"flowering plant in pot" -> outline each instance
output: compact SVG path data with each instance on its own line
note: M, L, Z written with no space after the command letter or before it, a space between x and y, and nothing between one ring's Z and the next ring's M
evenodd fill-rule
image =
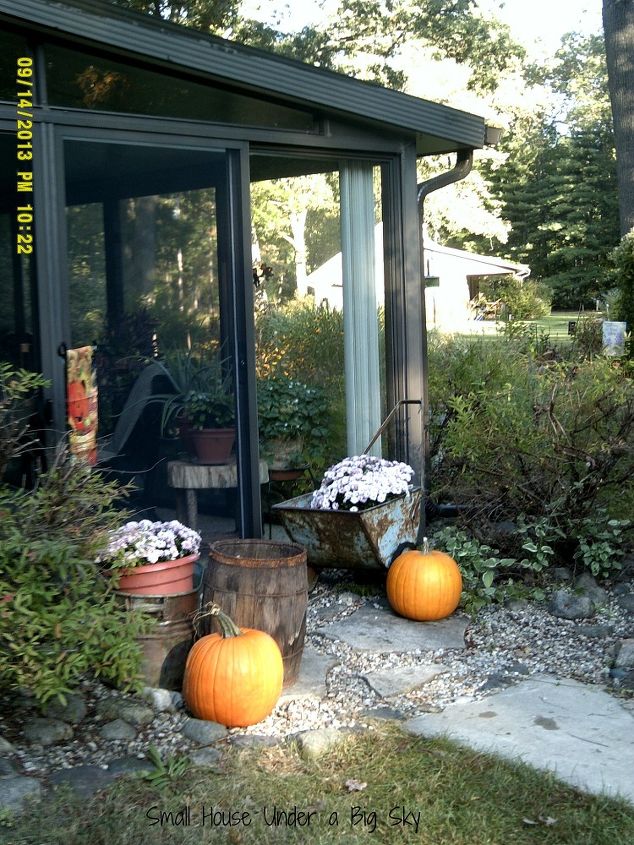
M388 460L369 455L360 455L346 458L328 469L325 473L320 486L312 496L311 507L323 510L344 510L356 512L390 500L394 498L410 492L410 483L415 471L408 465L402 462Z
M386 569L397 554L405 548L414 546L418 534L422 491L410 483L415 471L406 464L367 455L347 457L327 470L318 490L273 506L273 511L279 513L285 528L293 541L306 547L309 565L315 568Z
M107 546L97 557L97 562L104 565L118 580L119 590L140 595L170 595L194 590L193 578L194 564L198 560L201 538L199 534L175 520L167 522L147 520L131 521L109 533Z

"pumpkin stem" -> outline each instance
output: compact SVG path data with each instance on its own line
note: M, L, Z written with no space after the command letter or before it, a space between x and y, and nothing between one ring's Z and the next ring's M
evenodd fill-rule
M423 539L422 550L425 555L429 554L429 542L427 537L423 537Z
M198 626L199 622L204 618L211 616L216 616L222 638L236 637L242 634L240 629L229 616L222 611L219 605L211 601L193 615L192 622L197 640L200 636Z

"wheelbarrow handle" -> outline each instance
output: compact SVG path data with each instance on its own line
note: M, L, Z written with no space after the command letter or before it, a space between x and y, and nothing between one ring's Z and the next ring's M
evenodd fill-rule
M410 399L406 400L402 399L397 402L381 425L364 451L363 454L367 454L373 445L380 436L394 415L401 406L414 404L422 407L422 400L418 399Z

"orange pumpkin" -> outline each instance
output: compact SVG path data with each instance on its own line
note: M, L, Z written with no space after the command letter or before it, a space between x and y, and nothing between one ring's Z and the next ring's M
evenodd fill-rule
M403 553L393 562L388 571L386 584L388 600L392 608L400 615L416 621L432 621L444 618L452 614L459 604L462 588L462 577L457 564L448 554L437 550L430 551L425 537L423 549L409 550Z
M228 727L245 727L258 723L271 713L281 694L283 678L283 659L278 645L267 633L254 629L240 628L216 605L212 605L209 613L217 617L221 632L204 636L193 645L186 662L182 692L187 707L196 718L217 722Z

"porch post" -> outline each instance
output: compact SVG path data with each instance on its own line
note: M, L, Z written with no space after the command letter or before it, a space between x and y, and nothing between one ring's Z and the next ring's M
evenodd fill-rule
M375 266L373 168L371 163L346 161L341 164L341 226L342 248L345 376L346 394L347 448L349 456L362 453L381 424L379 366L379 344ZM381 456L380 439L372 448L370 453Z

